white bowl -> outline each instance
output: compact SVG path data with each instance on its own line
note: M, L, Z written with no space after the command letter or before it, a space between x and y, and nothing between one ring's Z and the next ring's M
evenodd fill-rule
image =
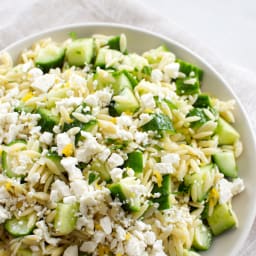
M173 40L152 32L130 26L105 23L91 23L87 24L78 24L65 26L36 34L19 41L11 45L5 49L16 59L18 55L23 49L31 46L31 44L41 38L50 37L57 41L67 40L69 31L75 32L80 37L90 36L95 33L100 34L113 35L123 33L127 34L128 42L128 48L130 52L142 52L158 46L164 44L180 58L193 63L204 69L203 91L208 92L223 100L230 99L235 99L237 103L235 111L236 122L235 127L239 131L244 147L244 151L238 162L239 174L245 181L246 189L242 194L233 199L233 207L238 217L240 225L238 229L234 229L214 239L214 243L209 251L202 253L205 256L214 256L218 255L225 256L232 256L236 255L243 244L248 235L253 222L256 211L256 196L255 189L256 173L255 169L256 165L256 154L255 141L249 119L246 115L242 106L230 87L224 79L204 60L188 49Z

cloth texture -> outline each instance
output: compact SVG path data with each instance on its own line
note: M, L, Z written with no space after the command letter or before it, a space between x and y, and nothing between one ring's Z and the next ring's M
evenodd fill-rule
M180 27L168 17L164 17L140 1L132 0L52 0L45 1L41 0L25 0L21 1L9 0L1 0L0 11L0 50L12 43L24 37L50 28L75 23L98 22L107 22L120 23L138 26L164 35L177 41L185 45L209 62L226 80L232 87L235 93L239 98L245 108L246 112L249 113L252 121L253 128L256 129L256 111L254 101L256 97L256 78L252 72L240 67L225 62L204 45L199 39L194 37ZM256 241L253 240L256 238L256 221L255 221L249 236L242 249L238 255L247 256L255 255L256 249Z

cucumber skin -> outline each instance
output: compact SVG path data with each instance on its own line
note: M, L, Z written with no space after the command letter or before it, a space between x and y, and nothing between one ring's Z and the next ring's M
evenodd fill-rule
M178 78L176 81L176 91L177 95L181 96L184 95L192 95L200 93L200 85L198 80L194 83L196 84L188 84L184 83L184 79Z
M196 66L192 64L179 59L176 59L176 62L180 64L180 68L179 71L187 75L188 77L192 71L196 74L194 75L197 76L201 82L202 78L203 80L203 70Z
M212 107L211 101L209 96L206 94L200 94L197 99L193 105L196 108L205 108Z
M142 173L143 171L143 153L141 151L137 150L136 151L129 153L128 154L128 158L125 162L124 166L127 167L129 167L133 169L135 173Z
M54 116L51 112L51 111L47 109L39 108L37 111L38 114L40 114L41 118L38 123L41 127L41 131L44 132L44 131L51 132L52 132L54 126L59 124L59 118L58 116Z
M202 251L205 251L209 249L212 243L212 234L210 230L206 225L202 224L201 224L195 228L194 239L193 238L193 243L192 245L194 249ZM200 236L204 236L203 239L204 239L203 241L199 241L197 237L195 237L199 235ZM200 240L200 237L199 238Z

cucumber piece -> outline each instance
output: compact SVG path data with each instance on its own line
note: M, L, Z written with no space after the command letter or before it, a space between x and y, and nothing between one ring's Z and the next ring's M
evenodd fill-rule
M183 255L181 256L200 256L197 252L189 250L184 249L186 250L183 251Z
M210 97L206 94L200 94L197 99L193 105L196 108L205 108L212 107Z
M54 220L54 227L58 235L67 235L73 231L75 229L77 220L77 215L79 208L78 204L76 203L68 204L62 203L58 203L56 209L56 214Z
M144 57L148 60L149 64L154 64L159 63L162 59L163 57L161 53L166 52L170 52L166 45L162 45L154 49L152 49L144 53L143 52L143 57Z
M68 63L72 66L76 66L80 67L91 63L94 57L95 47L95 42L93 38L85 38L83 39L79 39L73 40L67 48L66 52L66 56Z
M210 120L208 116L205 113L202 108L194 108L190 110L186 117L196 116L201 118L197 121L190 122L190 126L195 129L199 128L201 126L205 123Z
M41 118L38 123L41 128L41 132L48 131L48 132L52 132L54 126L57 125L58 125L60 119L59 118L59 117L53 114L52 113L50 110L43 108L39 108L37 111L38 114L40 114Z
M211 245L212 241L212 235L210 230L207 226L203 224L199 224L195 229L193 241L192 247L196 249L197 250L204 251L209 249Z
M108 42L107 41L107 45L108 45L110 49L112 49L120 51L124 53L127 53L127 48L123 49L121 49L121 41L120 43L121 39L121 35L120 35L110 38Z
M128 158L125 162L124 165L126 167L132 168L136 174L137 172L138 174L143 172L143 153L139 150L137 150L133 152L127 154Z
M33 255L31 250L27 249L19 249L16 254L16 256L32 256Z
M216 134L218 135L219 139L219 145L228 145L232 144L239 139L240 136L238 132L227 122L224 119L220 118L219 117L218 124L216 130Z
M95 66L97 67L98 66L102 68L106 68L106 59L107 55L109 55L113 58L111 59L115 59L119 60L122 55L122 53L116 50L109 49L105 48L100 48L102 49L99 49L95 62ZM112 63L114 64L108 66L108 68L112 67L115 63Z
M195 78L196 80L194 84L188 83L188 79L189 80L193 78L188 78L182 79L184 78L178 78L176 81L176 91L177 95L181 96L184 95L192 95L200 93L200 84L198 79L196 78Z
M10 219L5 222L4 226L8 233L12 235L13 236L17 237L29 235L33 230L35 227L35 223L36 225L37 218L36 214L31 214L31 215L19 218L19 219L14 218Z
M65 55L65 49L61 47L59 47L55 45L50 45L46 47L39 50L39 52L35 59L35 65L39 68L45 73L47 73L50 69L54 68L59 67L61 68L63 64Z
M55 152L48 152L46 156L46 157L50 162L51 160L51 164L60 172L65 172L65 170L63 166L62 166L60 162L62 158ZM46 164L47 166L47 163Z
M126 72L118 72L117 74L113 74L113 78L114 77L116 81L113 85L112 83L112 87L114 91L114 95L116 95L120 93L124 88L130 88L132 91L133 87L133 86L126 74L128 73Z
M184 184L186 187L190 186L190 194L193 202L200 202L206 198L209 191L214 184L214 179L215 175L214 174L214 170L212 164L211 164L201 167L199 171L191 174L187 174L184 178Z
M88 176L88 184L90 185L91 184L98 179L99 175L95 172L90 172Z
M235 157L233 152L221 152L213 155L213 159L219 169L226 177L235 178L238 176L238 171L237 169Z
M158 114L153 114L153 118L148 122L141 127L143 131L155 131L160 132L164 131L170 134L174 134L175 132L175 130L171 121L168 116L160 113Z
M106 180L104 181L109 182L111 180L111 176L110 176L108 167L107 167L106 163L104 163L98 160L93 160L92 164L91 162L91 167L90 169L95 172L99 173L100 176L102 180Z
M227 204L220 204L216 205L213 211L212 215L208 216L207 220L211 230L213 233L213 234L217 236L225 231L237 226L238 223L237 218L231 207Z
M34 107L30 106L26 106L24 103L20 102L19 105L15 106L14 111L14 112L21 113L23 112L28 113L32 113L34 111Z
M190 76L191 72L194 72L195 74L194 76L198 77L200 81L202 80L203 76L203 70L196 66L192 64L179 59L176 59L176 62L180 64L180 68L179 71L183 73L187 76Z
M2 152L1 159L3 170L6 176L10 178L24 178L24 174L18 174L13 171L13 170L16 166L16 161L15 159L19 153L20 152L27 149L27 146L25 141L23 140L15 140L13 141L7 145L8 147L8 149L7 150ZM12 150L12 148L11 147L15 147L19 149L18 150L17 153L15 150L14 155L11 154Z
M118 197L119 199L123 204L123 208L128 211L131 212L137 212L139 211L141 207L141 203L140 200L136 194L133 190L133 186L137 184L133 178L128 177L121 180L119 181L121 182L111 184L109 187L112 197Z
M126 87L120 93L120 94L113 97L114 104L113 107L117 114L119 115L124 112L133 113L137 111L139 107L139 104L134 94L131 89Z
M158 184L154 184L153 191L152 189L152 194L159 193L160 193L160 197L156 198L153 198L153 202L159 204L158 209L161 210L169 209L171 206L172 205L171 200L171 179L169 174L165 175L163 175L162 179L162 183L160 187L159 188Z

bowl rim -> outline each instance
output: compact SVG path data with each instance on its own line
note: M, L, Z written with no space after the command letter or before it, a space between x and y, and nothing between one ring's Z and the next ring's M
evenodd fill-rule
M223 77L209 61L200 56L200 54L192 50L188 47L172 38L157 32L152 31L148 29L132 25L122 23L108 22L80 22L78 23L69 23L65 25L56 26L46 29L45 29L40 32L36 32L19 39L0 50L0 52L8 51L14 48L31 40L41 38L50 33L58 32L70 29L69 30L90 27L101 27L123 29L121 28L141 33L161 39L175 45L183 51L188 53L194 57L206 66L220 81L228 90L238 106L242 114L247 122L247 126L253 140L252 144L254 152L256 152L256 136L253 130L252 124L246 111L240 100L231 87L227 81ZM254 222L256 215L256 199L255 204L251 206L251 214L246 218L248 218L245 224L245 230L242 234L242 237L239 237L239 241L237 241L234 245L230 255L236 254L241 249L244 244L247 237L248 237Z

